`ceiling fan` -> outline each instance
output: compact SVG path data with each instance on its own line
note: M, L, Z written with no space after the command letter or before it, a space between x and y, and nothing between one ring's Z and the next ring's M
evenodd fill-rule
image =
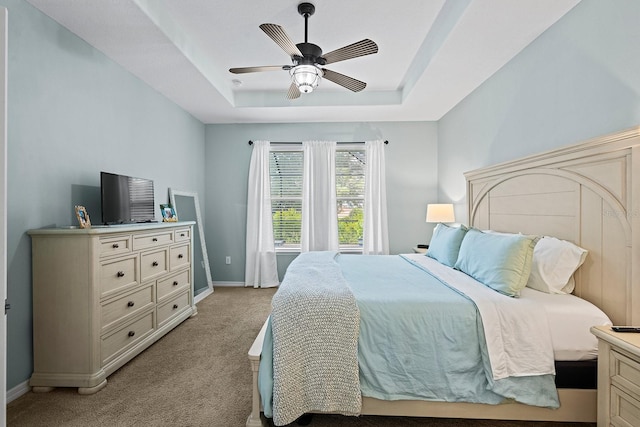
M274 66L261 66L234 68L228 69L232 73L237 74L268 71L284 70L288 71L292 77L292 82L287 94L288 99L298 99L301 93L310 93L319 83L322 77L354 92L359 92L366 87L367 83L322 67L324 65L371 54L378 53L378 45L368 38L324 54L319 46L307 41L308 31L308 18L314 14L316 8L312 3L303 2L298 5L298 13L305 18L305 43L294 44L280 25L266 23L259 26L262 30L291 57L292 65Z

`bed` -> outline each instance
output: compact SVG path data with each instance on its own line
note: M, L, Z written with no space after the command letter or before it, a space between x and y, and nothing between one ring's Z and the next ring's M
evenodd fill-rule
M573 277L575 284L573 294L600 308L614 324L638 324L640 320L640 306L639 271L632 261L639 257L640 178L632 173L640 167L640 127L572 146L466 173L469 226L484 230L493 230L537 236L551 236L574 243L589 251L589 255ZM497 404L416 400L409 398L394 401L363 396L358 413L373 415L393 415L467 418L596 422L596 390L587 388L557 388L559 407L554 409L515 402ZM247 422L248 427L262 426L264 421L261 417L262 406L258 384L261 354L265 338L271 334L267 321L251 347L249 357L253 375L253 407Z

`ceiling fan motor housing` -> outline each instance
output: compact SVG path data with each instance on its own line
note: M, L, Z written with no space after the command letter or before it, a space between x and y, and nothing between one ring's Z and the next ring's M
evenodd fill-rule
M308 43L299 43L296 45L300 51L303 55L303 57L294 56L294 60L299 64L304 65L325 65L326 61L322 57L322 51L320 47L312 43Z

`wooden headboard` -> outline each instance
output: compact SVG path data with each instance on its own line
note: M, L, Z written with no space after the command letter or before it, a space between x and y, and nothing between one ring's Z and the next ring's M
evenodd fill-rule
M586 261L575 275L576 285L575 294L597 305L611 318L614 324L640 325L640 127L536 155L466 173L469 225L482 229L553 236L576 243L589 251Z

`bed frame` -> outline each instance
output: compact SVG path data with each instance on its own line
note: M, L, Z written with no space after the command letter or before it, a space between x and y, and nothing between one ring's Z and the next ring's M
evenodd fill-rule
M640 126L632 129L558 149L466 173L469 224L478 228L509 232L550 235L574 242L590 251L587 260L575 275L576 287L574 294L591 302L603 310L615 324L640 324ZM515 403L496 405L400 400L386 401L363 397L362 415L377 415L487 419L596 422L597 390L559 389L561 408L554 410ZM246 427L261 427L267 424L262 417L257 381L260 356L266 323L248 353L253 376L253 400L252 411L246 422Z

